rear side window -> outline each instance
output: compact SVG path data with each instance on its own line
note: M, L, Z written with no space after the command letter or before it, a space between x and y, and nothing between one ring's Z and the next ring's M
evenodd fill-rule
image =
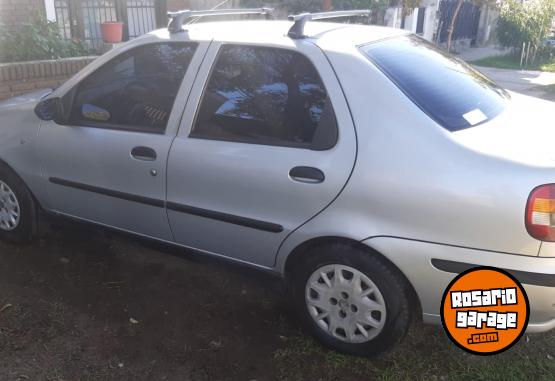
M206 88L191 137L259 144L274 145L318 149L328 149L334 146L337 139L337 131L336 120L325 88L313 64L305 56L290 50L262 47L226 45L221 49Z
M462 61L448 55L424 40L414 35L410 35L386 40L362 46L361 49L371 61L375 64L419 107L443 127L450 131L457 131L478 125L494 118L504 110L508 93L471 67Z
M125 52L108 62L82 81L72 93L73 99L70 120L71 124L93 127L134 130L157 133L164 133L179 88L197 47L197 43L155 43L141 46Z

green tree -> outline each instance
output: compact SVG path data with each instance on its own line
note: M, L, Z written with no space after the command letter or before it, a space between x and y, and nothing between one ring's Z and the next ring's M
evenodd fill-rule
M6 32L0 31L0 62L9 62L52 59L85 55L90 52L81 42L74 40L67 40L62 37L57 23L49 21L38 15L34 17L29 25L21 26L17 30Z
M506 0L501 4L498 22L497 37L500 44L506 47L512 47L517 51L521 49L524 43L530 44L535 50L542 46L542 42L548 35L550 31L552 21L555 16L555 0L532 0L522 3L516 0Z

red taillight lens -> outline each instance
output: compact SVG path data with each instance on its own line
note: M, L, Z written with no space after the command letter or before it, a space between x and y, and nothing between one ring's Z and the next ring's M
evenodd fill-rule
M526 217L525 221L527 230L530 235L535 238L544 241L555 241L555 184L550 184L536 187L529 196L526 212Z

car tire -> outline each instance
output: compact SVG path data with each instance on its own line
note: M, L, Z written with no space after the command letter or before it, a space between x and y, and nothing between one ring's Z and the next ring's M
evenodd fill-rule
M369 357L383 353L402 340L407 333L411 320L413 308L409 298L411 294L408 283L394 267L378 255L346 244L338 244L330 246L316 248L304 253L302 260L296 262L290 273L288 284L295 308L302 322L319 342L330 349L353 355ZM321 275L325 273L330 285Z
M19 177L10 169L0 164L0 239L13 243L26 243L30 242L34 239L36 230L36 209L34 200L30 192L27 187Z

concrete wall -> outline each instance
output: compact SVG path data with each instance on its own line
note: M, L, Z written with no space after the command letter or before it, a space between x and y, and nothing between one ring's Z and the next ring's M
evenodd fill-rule
M187 9L195 10L202 9L211 9L222 3L223 0L167 0L167 5L168 11L173 11ZM240 0L231 0L220 8L231 8L240 7Z
M69 58L57 60L41 61L24 62L0 64L0 100L23 94L38 89L56 87L68 79L96 58L97 57L87 57Z
M479 46L487 45L491 41L494 34L497 21L499 14L499 10L491 9L484 5L481 9L481 12L476 43Z
M405 19L404 29L415 33L417 28L418 12L425 11L424 20L424 24L422 36L429 41L433 41L437 28L437 7L438 3L437 0L426 0L421 2L422 7L427 8L424 10L420 10L419 8L415 8ZM402 22L402 8L390 8L386 10L385 21L385 25L394 28L401 28Z
M491 42L494 33L499 12L486 6L482 6L476 42L476 46L484 46ZM421 0L421 6L426 8L425 12L423 37L431 42L435 40L438 27L439 17L438 11L439 0ZM401 8L390 8L386 10L385 20L386 26L397 28L401 28ZM416 31L417 14L420 11L417 7L411 14L406 17L404 29L414 32ZM456 49L464 49L470 42L470 40L462 40L454 43Z

